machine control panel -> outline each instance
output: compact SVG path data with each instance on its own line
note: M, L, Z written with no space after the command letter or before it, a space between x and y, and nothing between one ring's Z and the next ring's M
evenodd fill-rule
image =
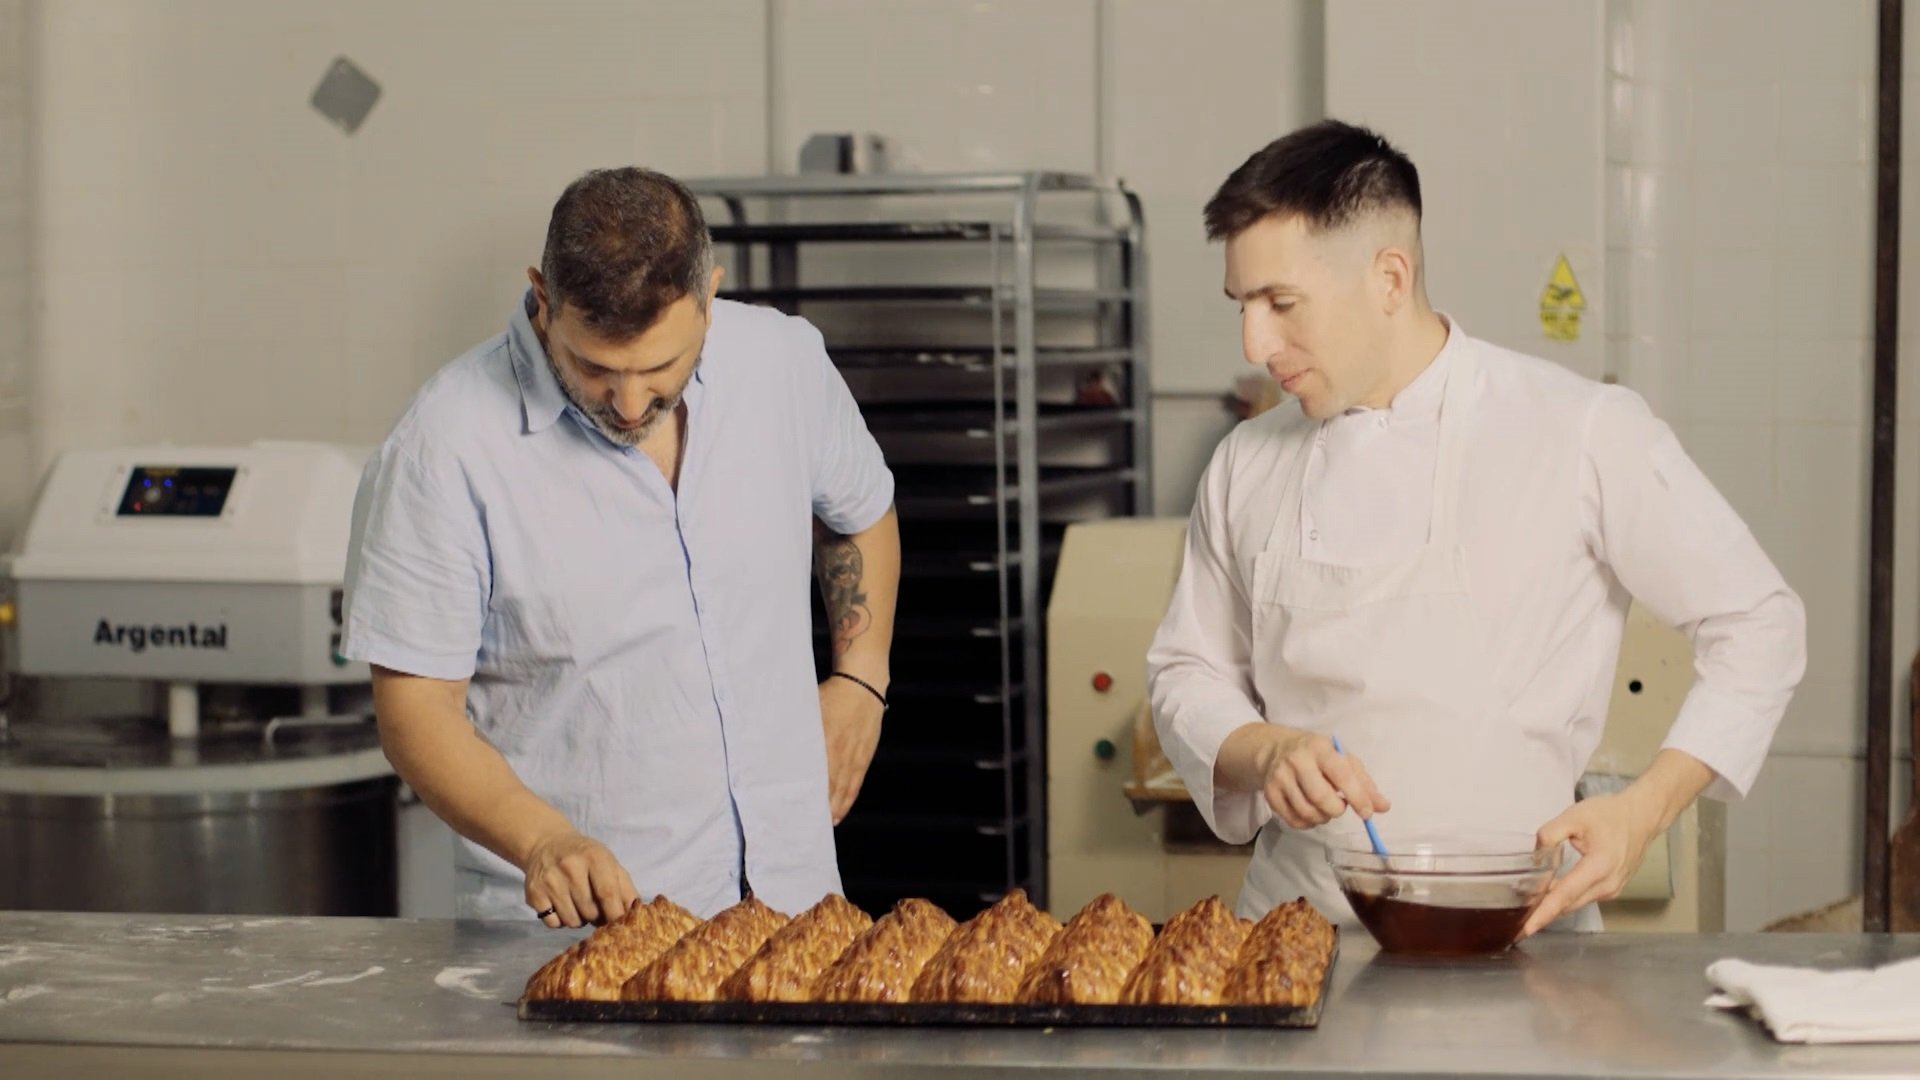
M135 465L129 472L129 478L116 511L117 517L181 517L198 518L219 517L224 511L238 471L237 467L188 467Z

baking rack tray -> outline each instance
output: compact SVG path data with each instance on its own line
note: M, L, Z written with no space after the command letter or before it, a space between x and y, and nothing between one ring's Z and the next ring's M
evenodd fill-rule
M517 1015L527 1021L620 1022L890 1026L1049 1027L1249 1027L1312 1028L1318 1025L1339 952L1338 933L1315 1002L1305 1006L1222 1005L1218 1006L1057 1005L937 1003L786 1003L531 1000L520 1002Z

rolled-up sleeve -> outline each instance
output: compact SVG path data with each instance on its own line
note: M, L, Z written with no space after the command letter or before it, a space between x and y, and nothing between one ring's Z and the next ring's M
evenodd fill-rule
M894 479L845 382L828 357L821 334L809 324L801 323L805 332L797 336L800 405L808 418L812 511L829 528L846 536L860 532L876 524L894 502Z
M1209 826L1224 841L1237 844L1251 841L1272 814L1262 794L1217 792L1213 769L1221 746L1230 734L1246 724L1265 721L1252 699L1251 615L1246 593L1236 576L1225 527L1231 438L1218 449L1202 478L1188 526L1183 563L1167 610L1146 656L1148 687L1156 731L1162 747Z
M365 468L356 497L352 541L348 562L341 651L345 657L416 675L451 680L468 679L474 672L491 584L490 566L482 518L456 465L447 462L437 470L416 454L390 444L376 453Z
M1706 794L1719 799L1740 798L1751 788L1806 663L1805 609L1736 512L1685 452L1672 430L1654 416L1637 393L1610 387L1589 416L1583 507L1589 545L1631 595L1656 618L1683 631L1693 643L1695 680L1663 744L1697 758L1717 774Z

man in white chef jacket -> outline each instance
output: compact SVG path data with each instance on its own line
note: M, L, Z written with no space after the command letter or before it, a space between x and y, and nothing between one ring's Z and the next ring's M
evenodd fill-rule
M1180 578L1148 656L1149 689L1159 738L1207 821L1226 842L1257 841L1237 909L1249 917L1301 894L1338 921L1353 918L1325 863L1324 845L1373 815L1389 851L1397 828L1519 831L1545 847L1569 842L1582 856L1550 891L1524 930L1528 935L1572 912L1572 927L1598 929L1597 901L1617 895L1653 839L1702 793L1728 800L1749 790L1805 664L1804 609L1746 527L1637 394L1481 341L1427 303L1418 174L1409 159L1372 131L1328 120L1272 142L1232 173L1204 209L1209 238L1225 241L1225 292L1240 308L1244 353L1298 399L1241 424L1217 447L1195 497ZM1633 599L1693 640L1696 680L1652 766L1621 793L1574 801L1574 786L1601 737L1626 613Z

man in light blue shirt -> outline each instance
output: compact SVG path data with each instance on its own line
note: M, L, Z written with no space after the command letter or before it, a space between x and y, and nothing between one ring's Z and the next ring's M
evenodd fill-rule
M371 663L379 733L396 770L458 834L459 914L575 927L616 917L638 898L662 894L706 917L737 901L746 887L777 909L797 913L840 887L831 828L851 805L880 735L899 561L892 478L815 329L801 319L714 298L720 282L698 201L672 178L634 167L586 174L555 204L541 264L504 332L441 369L422 389L367 466L358 495L347 582L343 654ZM816 684L807 594L812 552L833 626L834 675Z

